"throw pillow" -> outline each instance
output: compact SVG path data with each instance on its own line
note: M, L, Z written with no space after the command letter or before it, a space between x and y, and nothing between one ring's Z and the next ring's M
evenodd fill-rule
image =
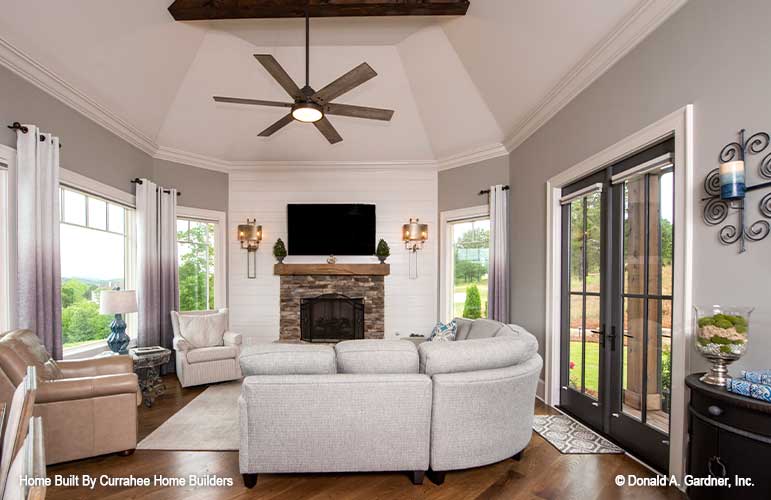
M224 311L219 313L203 315L184 315L182 314L178 315L180 335L191 344L195 348L223 346L223 338L227 325L227 315Z
M455 320L453 320L447 323L438 322L434 328L431 334L427 340L430 341L450 341L454 340L456 335L457 329L457 324Z

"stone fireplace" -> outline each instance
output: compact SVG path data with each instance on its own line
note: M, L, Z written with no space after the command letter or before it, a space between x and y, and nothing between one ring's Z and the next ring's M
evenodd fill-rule
M279 341L284 342L300 341L331 342L356 338L378 339L384 337L384 277L390 273L389 264L275 264L274 273L280 276L280 324ZM307 322L313 318L317 320L316 330L309 330L310 324L306 325L306 332L303 331L303 308ZM356 310L361 314L358 318L363 320L359 332L355 331ZM339 299L335 305L333 299Z
M364 339L364 300L360 298L351 298L341 294L336 293L320 295L314 298L301 298L301 340L307 342L333 342L360 339Z

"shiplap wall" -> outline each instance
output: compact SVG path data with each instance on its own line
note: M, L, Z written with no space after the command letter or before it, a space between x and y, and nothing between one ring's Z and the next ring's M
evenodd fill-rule
M408 167L399 166L386 168L279 168L268 170L231 172L229 176L229 289L230 329L244 335L244 343L270 342L279 339L279 277L273 275L272 247L278 237L287 242L287 203L368 203L376 205L377 223L377 239L384 238L391 248L391 275L385 278L385 338L396 338L396 334L407 336L412 332L427 334L436 321L437 265L438 232L437 221L437 173L422 166ZM429 224L429 241L418 254L419 276L417 280L409 280L408 253L401 241L401 227L411 216ZM257 254L257 279L247 279L247 252L241 249L236 238L237 226L248 218L255 218L263 228L263 239ZM286 263L314 263L326 261L326 256L310 257L288 256ZM377 262L376 257L338 257L338 262Z

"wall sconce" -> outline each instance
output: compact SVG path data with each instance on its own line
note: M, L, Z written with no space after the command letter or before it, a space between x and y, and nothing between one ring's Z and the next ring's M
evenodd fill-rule
M424 243L428 240L428 224L420 224L418 218L414 219L410 218L410 223L403 225L402 238L405 244L405 248L410 251L409 262L409 279L416 279L418 276L418 260L417 251L423 248Z
M719 239L724 244L739 243L739 253L746 251L746 240L759 241L765 238L771 231L771 225L768 221L761 219L746 225L745 198L750 192L771 187L771 182L764 182L751 185L746 185L745 165L749 155L757 155L765 151L771 143L771 137L765 132L755 133L745 140L745 129L739 130L739 141L726 144L719 154L720 166L709 173L704 182L704 188L708 196L702 200L707 202L704 208L703 217L705 222L710 225L718 225L724 222L730 210L735 209L739 214L738 224L727 224L719 230ZM758 174L762 179L771 179L771 152L759 161ZM771 192L760 199L759 210L763 217L771 220Z
M238 239L242 249L247 250L247 278L252 279L256 278L256 252L259 248L259 244L262 238L262 225L256 225L256 219L247 219L247 223L238 225Z

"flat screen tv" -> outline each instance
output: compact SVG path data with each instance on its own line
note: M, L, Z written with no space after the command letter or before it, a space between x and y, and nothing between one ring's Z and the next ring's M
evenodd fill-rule
M371 255L375 254L376 220L375 205L365 204L288 204L288 255Z

